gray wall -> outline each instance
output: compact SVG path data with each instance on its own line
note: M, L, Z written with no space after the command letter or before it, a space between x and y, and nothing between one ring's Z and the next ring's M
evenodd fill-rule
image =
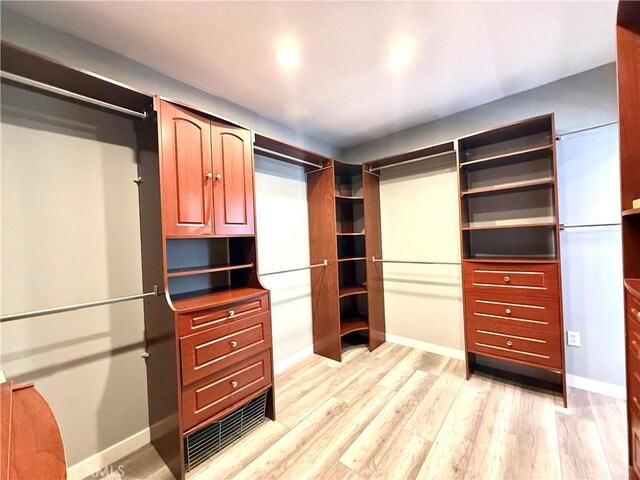
M136 139L132 120L3 84L0 132L2 136L0 164L3 235L0 262L2 276L1 309L3 313L13 313L133 294L142 291L140 231L137 187L131 180L137 176ZM33 382L49 402L58 420L65 443L68 464L72 465L148 428L145 364L140 355L144 350L144 330L142 302L129 302L48 316L20 320L1 324L0 364L9 378L19 383Z
M358 163L398 152L405 151L457 138L468 134L537 115L555 112L556 132L560 133L596 125L617 121L617 105L615 64L611 63L519 94L514 95L425 124L408 129L368 142L342 150L338 158L351 163Z
M267 134L330 156L335 155L335 149L328 143L296 130L221 98L212 95L162 74L148 67L93 44L53 29L13 11L3 2L0 8L1 18L1 38L22 47L56 59L69 65L86 69L100 74L151 94L157 94L211 111L261 133Z

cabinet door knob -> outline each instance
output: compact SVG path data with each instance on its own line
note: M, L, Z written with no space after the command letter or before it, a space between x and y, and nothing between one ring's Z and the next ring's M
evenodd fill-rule
M511 314L511 309L507 308L505 311L506 314L509 315Z
M214 176L213 175L212 172L208 172L206 175L207 178L210 179Z
M633 308L631 310L632 314L635 314L636 318L640 321L640 311L637 310Z
M215 179L217 180L221 180L222 178L222 174L218 173L217 175L216 173Z
M235 315L235 311L233 310L229 310L228 315L229 313L229 317L233 317Z
M509 340L506 342L507 346L511 347L513 345L512 341Z
M231 384L232 388L237 388L238 384L238 382L236 381L232 381Z
M230 344L231 347L233 348L237 347L237 341L231 341Z
M510 281L510 277L509 276L505 276L504 279L505 282L509 282Z

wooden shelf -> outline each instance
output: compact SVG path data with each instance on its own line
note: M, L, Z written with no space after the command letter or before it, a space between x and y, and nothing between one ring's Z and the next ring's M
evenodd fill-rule
M515 157L520 155L524 155L536 152L540 152L546 150L552 149L552 145L545 145L541 146L514 151L480 158L460 163L461 168L472 165L475 165L483 163L506 159L511 157Z
M341 319L340 324L340 335L343 336L347 334L352 332L357 331L369 330L368 321L367 317L352 317L354 318Z
M624 284L627 291L639 299L640 299L640 278L625 278L624 280Z
M223 265L202 266L174 269L169 269L167 272L167 278L173 278L183 276L194 275L227 271L242 269L254 268L254 263L247 263L249 264L229 265L231 264Z
M366 287L362 286L359 286L355 285L357 286L350 286L340 287L339 290L339 298L341 298L354 295L364 294L368 293Z
M549 263L558 263L558 260L555 258L546 258L542 257L538 258L534 257L478 257L474 258L464 258L462 262L481 263L528 263L532 264Z
M365 198L362 196L350 196L340 195L336 194L335 197L338 200L348 200L346 201L353 200L362 200Z
M359 261L366 260L366 257L346 257L342 258L339 258L338 261L339 262L355 261Z
M533 180L534 181L517 182L495 186L470 189L466 191L461 192L461 196L466 196L499 193L523 189L529 189L534 188L547 187L555 184L555 180L552 178L545 178L547 179Z
M499 225L479 226L470 226L462 227L462 231L492 230L504 229L521 228L545 228L556 227L556 222L544 222L542 223L514 224Z
M267 290L251 287L241 287L239 288L231 288L210 292L205 291L200 293L194 292L188 296L184 294L175 297L179 299L172 298L173 309L177 312L182 313L189 312L222 305L232 302L246 299L264 294Z
M366 234L363 232L346 232L348 233L337 232L337 235L340 236L363 236Z
M635 208L637 209L631 209L625 210L622 212L622 216L627 216L640 215L640 208Z

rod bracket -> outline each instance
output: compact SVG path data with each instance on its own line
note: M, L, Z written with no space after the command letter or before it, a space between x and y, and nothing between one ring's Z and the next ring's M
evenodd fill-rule
M150 356L151 355L147 352L143 352L142 354L141 352L141 358L145 359L145 360L149 358Z
M159 288L157 285L154 285L153 288L153 292L155 296L159 296L160 295Z
M323 261L323 266L326 267L328 266L328 261L329 260L325 259Z
M139 185L140 184L141 184L143 180L142 181L142 177L137 177L133 179L133 182Z

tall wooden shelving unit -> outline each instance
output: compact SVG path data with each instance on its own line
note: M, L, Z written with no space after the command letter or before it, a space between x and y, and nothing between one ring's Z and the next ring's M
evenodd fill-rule
M478 355L551 371L560 375L566 405L561 282L554 115L548 114L465 137L458 140L459 188L461 199L461 243L463 255L463 280L465 319L465 336L468 377L473 370Z
M640 208L633 208L634 200L640 199L640 6L635 2L621 1L618 8L617 29L617 60L620 146L623 265L625 296L627 399L629 454L629 478L640 479Z
M310 256L312 264L328 260L327 268L311 270L312 290L314 352L340 362L341 358L341 338L353 332L368 332L370 350L374 350L385 341L384 307L381 265L372 263L372 257L381 257L379 177L361 166L331 161L324 168L307 173L310 234Z

